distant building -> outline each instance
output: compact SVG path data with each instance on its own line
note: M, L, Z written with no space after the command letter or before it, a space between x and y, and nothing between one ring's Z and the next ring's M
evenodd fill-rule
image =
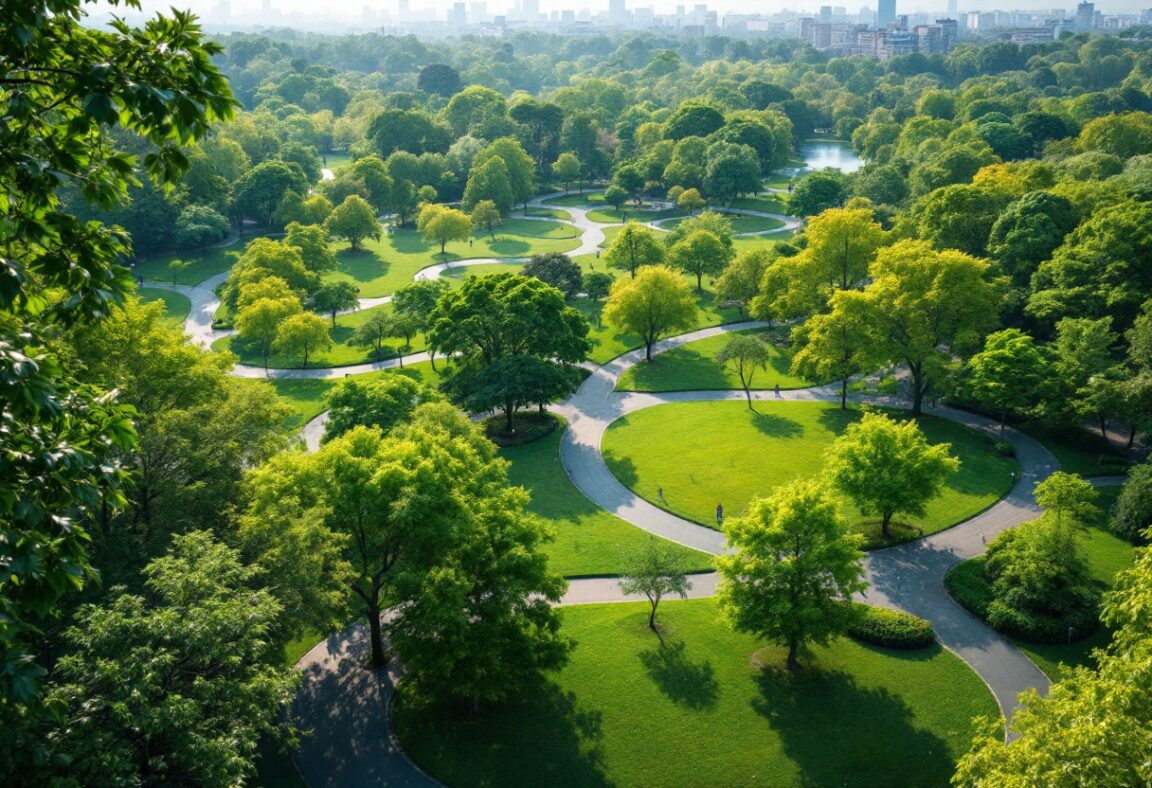
M1078 32L1086 32L1094 29L1095 15L1094 3L1088 2L1080 2L1077 6L1074 21L1074 30Z
M629 20L628 12L625 4L625 0L609 0L609 20L614 24L622 25L627 23Z
M884 29L896 21L896 0L878 0L876 23L877 29Z

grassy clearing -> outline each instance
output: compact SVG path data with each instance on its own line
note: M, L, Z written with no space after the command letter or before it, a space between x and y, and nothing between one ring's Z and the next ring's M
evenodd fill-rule
M731 226L734 235L773 230L783 226L783 222L776 219L765 217L748 216L736 214L724 214ZM682 217L665 222L660 226L664 229L672 230L685 221L689 217Z
M138 295L141 302L148 303L161 300L164 304L166 318L179 322L183 322L189 314L191 309L191 302L184 294L173 291L145 287L138 290Z
M582 195L573 189L569 194L547 200L544 204L548 206L581 207L580 208L600 206L601 208L605 205L602 191L596 192L591 192L586 189Z
M511 463L509 478L511 484L525 487L532 495L531 511L555 531L556 540L545 546L552 570L567 576L618 574L621 570L621 554L648 539L648 534L598 507L574 486L565 473L559 457L563 428L531 443L501 449L500 454ZM689 557L693 570L711 569L711 556L683 547L682 552Z
M1136 551L1133 545L1113 534L1107 527L1108 515L1119 493L1120 487L1103 487L1098 503L1101 513L1099 519L1090 526L1083 543L1093 581L1103 590L1111 588L1117 573L1133 565ZM1087 637L1067 644L1035 644L1016 639L1012 640L1053 681L1063 677L1071 667L1096 665L1091 655L1095 649L1105 647L1110 642L1111 632L1102 626ZM991 591L984 577L984 556L960 563L949 573L946 583L951 593L975 614L981 616L992 600Z
M646 499L681 516L714 527L717 502L733 517L743 512L752 498L763 495L787 481L818 475L831 441L862 414L859 410L842 411L829 403L769 401L757 402L755 413L742 401L678 403L643 409L611 424L602 443L607 464L620 481ZM988 507L1008 491L1016 461L997 455L989 438L950 422L925 415L920 424L930 442L951 442L953 454L961 458L962 468L950 478L942 494L928 505L926 516L893 533L896 540L916 537L916 527L930 534L956 524ZM883 543L875 522L867 522L856 508L844 500L841 512L865 538L869 548ZM658 489L663 487L664 503L659 500Z
M1116 446L1102 437L1099 433L1080 428L1058 430L1046 429L1042 425L1025 424L1022 430L1040 440L1059 462L1062 470L1088 477L1122 475L1127 474L1127 460L1118 453Z
M667 601L660 608L664 642L646 628L646 604L615 604L572 607L563 610L565 631L579 643L567 667L516 702L473 716L422 705L400 691L394 721L405 751L422 767L447 785L460 786L694 786L869 785L947 785L958 756L966 750L974 732L971 717L996 714L996 705L985 685L962 661L938 646L902 653L841 640L812 652L794 675L782 672L783 652L725 627L713 600Z
M335 344L332 348L310 354L308 363L310 368L340 367L365 363L378 360L371 349L353 346L349 344L355 330L374 315L381 313L392 313L392 304L384 304L372 308L337 316L334 327L327 315L322 315L329 324L329 335ZM216 340L211 347L215 350L227 350L236 354L242 363L253 366L262 366L263 360L257 347L244 342L237 334ZM425 350L425 340L421 333L413 337L409 347L405 347L403 339L395 338L384 344L383 359L394 358L401 354L408 355ZM269 367L278 369L299 368L302 360L298 357L273 354L269 359Z
M569 251L579 246L579 232L573 227L555 222L524 219L508 219L498 228L494 228L494 238L483 230L472 232L471 244L458 242L448 244L445 255L439 254L439 245L427 242L414 228L397 229L392 235L385 235L378 241L366 240L359 251L353 252L344 244L339 244L337 271L328 275L326 279L350 281L359 288L361 297L377 297L391 294L400 287L411 282L416 271L439 262L490 257L526 257L536 253Z
M720 365L716 360L716 355L729 340L730 335L722 335L696 341L655 356L652 362L643 363L632 368L623 375L617 385L617 390L636 391L723 390L742 388L738 375L733 368ZM766 341L771 357L767 369L756 369L752 388L758 390L771 389L778 384L783 390L813 386L814 382L790 374L791 354L789 347ZM755 329L741 332L766 339L774 337L787 341L788 331L783 329Z
M785 201L781 196L771 195L762 195L753 197L743 197L735 199L728 207L741 210L751 210L784 215L786 206ZM773 186L773 188L786 188L788 179L784 179L779 186Z
M324 395L343 380L342 378L330 379L287 379L273 378L268 381L275 389L281 401L290 406L293 412L287 422L289 428L299 428L325 410ZM359 381L369 381L385 375L404 375L433 388L439 387L440 379L438 372L432 369L430 362L421 362L405 366L404 370L397 369L381 370L353 376ZM438 360L437 365L439 369L443 369L443 363Z
M173 275L168 263L176 259L189 263L188 267L178 272L174 283L192 286L214 276L229 271L239 257L243 252L246 242L257 236L251 236L226 247L213 248L197 252L184 252L163 254L137 263L133 270L134 275L143 276L146 282L151 281L173 284Z

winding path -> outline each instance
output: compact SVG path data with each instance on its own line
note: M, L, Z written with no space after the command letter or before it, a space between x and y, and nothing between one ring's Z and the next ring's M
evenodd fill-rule
M953 602L943 587L943 577L954 564L983 552L986 543L1002 531L1035 518L1039 511L1033 495L1034 486L1059 467L1056 461L1040 443L1013 429L1002 437L1014 446L1021 470L1020 478L1006 497L982 513L948 530L905 544L867 554L868 603L905 610L933 621L941 643L961 657L987 683L1005 717L1012 718L1019 693L1027 689L1048 690L1048 679L1020 650ZM387 711L395 677L360 669L366 642L364 628L355 626L316 645L299 663L306 680L294 710L303 724L316 732L304 739L295 759L309 785L436 785L408 761L391 737ZM640 498L611 475L601 455L601 440L610 423L631 412L667 403L741 399L742 391L690 391L659 394L614 391L620 375L643 360L643 350L635 350L597 367L572 397L552 409L570 422L561 442L561 461L572 482L599 506L639 528L697 550L717 554L727 549L722 533L673 515ZM213 289L225 279L225 273L193 287L149 284L185 294L193 305L184 327L196 342L206 346L227 333L212 330L212 316L220 304ZM613 578L573 579L561 604L628 601ZM272 378L335 378L399 366L399 359L339 368L268 371ZM604 225L588 220L588 209L563 207L583 234L575 255L592 253L604 242ZM652 350L659 353L699 339L766 324L747 322L699 330L659 342ZM992 420L959 411L939 408L933 414L990 434L998 429ZM783 400L837 401L837 392L829 386L781 392ZM694 576L691 597L711 596L716 590L716 573ZM311 448L319 444L325 413L304 427L302 436ZM511 262L508 257L454 261L450 267ZM436 278L449 266L442 263L420 269L415 278ZM265 377L263 368L237 365L233 374L244 377ZM427 360L427 353L405 356L405 363ZM363 299L362 305L386 303L389 298ZM531 202L536 207L559 195L547 195ZM868 399L879 404L901 405L893 400ZM757 400L776 396L770 392L757 392ZM735 212L795 220L759 212Z

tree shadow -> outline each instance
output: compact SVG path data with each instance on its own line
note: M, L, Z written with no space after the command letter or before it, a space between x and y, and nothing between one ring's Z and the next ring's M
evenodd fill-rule
M862 687L850 674L805 666L792 672L776 667L764 667L756 678L760 696L751 701L754 711L764 717L780 737L784 750L803 772L802 784L815 785L844 784L847 775L858 784L881 784L900 774L904 784L948 784L954 765L946 742L930 731L915 727L911 711L904 699L885 688ZM930 659L940 650L937 646L909 656L916 660Z
M821 425L835 435L840 435L848 426L861 418L862 412L858 409L853 409L850 404L850 409L842 410L837 407L829 407L822 410L819 415L818 419Z
M350 247L337 251L337 270L357 282L365 282L372 281L387 275L391 267L390 263L385 260L375 251L368 249L361 249L353 251Z
M716 704L719 688L711 663L706 660L694 662L686 655L684 641L666 642L662 639L659 648L641 652L639 657L649 676L661 691L675 704L694 710L705 710L713 708Z
M491 242L489 246L493 253L498 256L520 256L525 254L531 249L531 245L527 242L501 237L498 240Z
M612 473L622 484L631 489L638 484L639 478L634 461L629 457L618 455L610 450L603 452L604 462Z
M796 438L803 435L804 430L801 424L789 418L769 413L764 413L752 410L751 419L753 425L758 431L767 436L777 438Z
M525 688L517 699L488 707L475 716L462 708L422 702L402 691L398 696L394 714L395 729L406 752L417 762L434 773L447 785L459 784L533 787L544 785L603 786L612 785L604 771L602 712L580 707L574 694L542 679Z

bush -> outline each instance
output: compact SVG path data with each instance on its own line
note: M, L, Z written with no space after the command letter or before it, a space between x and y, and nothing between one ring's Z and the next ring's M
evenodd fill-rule
M849 636L863 642L895 649L916 649L926 647L935 642L936 638L932 622L901 611L879 608L860 603L853 603L854 617L848 629Z
M1005 441L999 441L994 444L994 448L997 454L1004 457L1015 457L1015 450L1012 444Z
M1146 529L1152 526L1152 464L1145 463L1133 469L1118 498L1110 516L1109 528L1120 537L1136 544L1147 543Z
M990 584L985 575L985 560L982 556L962 562L951 569L945 577L946 589L956 602L981 619L987 619L987 612L994 598Z
M1004 600L995 599L988 608L987 622L995 629L1010 636L1034 643L1063 643L1083 638L1095 631L1099 624L1096 614L1095 596L1085 592L1082 604L1058 617L1020 607L1016 607Z

